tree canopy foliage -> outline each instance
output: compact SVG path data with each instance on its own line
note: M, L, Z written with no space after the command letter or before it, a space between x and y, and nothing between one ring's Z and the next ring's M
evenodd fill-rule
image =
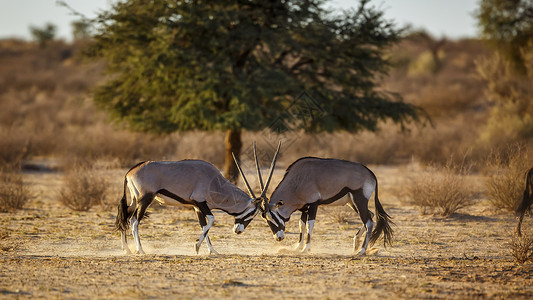
M340 12L327 11L323 0L280 0L266 1L252 0L190 1L160 0L148 1L127 0L115 2L110 10L102 13L96 18L97 31L90 55L106 58L110 78L94 93L94 100L115 118L126 122L135 130L163 133L190 130L258 130L268 127L304 90L324 112L320 117L301 122L294 114L284 120L310 132L342 130L356 132L362 129L376 130L379 120L390 120L403 124L418 119L418 109L401 101L398 96L377 89L377 79L387 73L389 65L383 53L400 38L400 31L367 1L361 1L357 9Z
M48 23L42 27L32 26L30 26L30 32L32 36L32 38L41 46L39 47L44 47L48 41L50 41L54 39L56 34L57 29L56 25L55 25L51 23Z
M479 9L476 14L478 19L478 24L481 29L483 36L495 44L506 59L512 63L517 71L523 74L528 71L525 65L524 52L527 48L531 49L533 41L533 2L530 0L481 0Z

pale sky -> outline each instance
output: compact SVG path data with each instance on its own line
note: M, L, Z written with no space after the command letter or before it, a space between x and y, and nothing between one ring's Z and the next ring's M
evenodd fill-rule
M465 37L473 37L477 35L476 21L473 14L480 0L372 0L371 4L384 11L387 19L392 20L400 26L410 24L417 29L425 29L435 37L446 37L454 39ZM80 18L72 15L67 9L56 4L56 0L0 0L0 39L14 37L30 40L29 25L42 27L48 22L55 24L58 28L57 37L67 40L71 40L72 34L71 22ZM90 18L95 16L98 11L109 9L111 3L117 0L64 0L74 9ZM359 1L353 0L333 0L330 5L335 8L343 8L356 7Z

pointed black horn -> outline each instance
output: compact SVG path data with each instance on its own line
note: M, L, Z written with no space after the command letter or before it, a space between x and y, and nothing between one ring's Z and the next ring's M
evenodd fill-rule
M261 191L265 190L264 189L264 186L261 173L259 164L257 154L256 146L256 142L254 140L253 146L253 150L256 166L258 179L260 184Z
M260 198L261 196L261 198L265 196L272 177L277 159L277 157L279 153L281 145L281 140L279 143L276 151L271 164L269 173L264 189L263 188Z
M238 169L245 184L250 194L254 199L256 198L245 176L237 160L232 151L232 155Z

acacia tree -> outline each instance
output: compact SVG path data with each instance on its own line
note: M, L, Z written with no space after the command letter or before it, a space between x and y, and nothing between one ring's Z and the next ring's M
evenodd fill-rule
M45 47L45 46L49 41L53 40L56 34L57 29L56 25L55 25L51 23L48 23L42 27L32 26L30 26L30 32L34 40L38 43L41 48Z
M403 124L417 119L418 108L400 101L396 95L376 90L376 82L380 75L386 74L389 64L384 58L384 51L399 39L400 31L390 22L384 20L381 12L368 5L367 1L361 1L358 9L336 13L326 10L322 0L251 0L183 1L159 0L147 1L125 0L116 2L109 11L103 12L95 19L97 31L91 53L98 58L105 57L110 78L94 92L94 101L118 120L124 121L134 130L161 133L193 130L226 131L226 150L225 177L230 178L237 173L231 157L232 152L239 156L242 130L256 131L269 127L303 90L310 95L324 113L321 117L303 122L294 114L282 121L309 132L343 130L354 132L364 129L375 130L379 121L388 120Z

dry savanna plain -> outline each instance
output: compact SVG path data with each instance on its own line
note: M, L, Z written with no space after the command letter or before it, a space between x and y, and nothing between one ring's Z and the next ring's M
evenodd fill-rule
M213 244L219 255L209 255L204 242L197 256L193 247L201 231L192 209L152 206L150 217L142 221L139 231L146 255L126 255L121 251L119 233L114 231L115 207L93 207L87 212L75 212L59 203L58 194L64 178L60 172L26 172L23 180L36 196L24 209L0 214L0 298L62 298L75 299L98 298L128 299L132 298L227 299L285 298L320 299L430 298L445 299L499 298L533 298L533 263L517 264L510 253L508 244L516 223L515 217L509 212L494 210L481 195L472 205L447 218L420 214L418 207L408 204L401 191L408 174L418 171L415 165L390 166L369 166L378 176L381 203L394 220L395 239L392 246L385 248L379 240L364 258L356 256L352 249L352 238L362 221L347 207L319 207L310 253L296 253L291 250L297 240L299 212L290 219L285 240L276 243L265 221L258 215L242 235L232 233L233 218L222 212L215 213L215 224L209 233ZM100 171L114 187L112 197L119 201L125 169L107 169ZM279 166L273 180L274 188L282 178L284 166ZM527 216L525 226L531 227L531 218Z

